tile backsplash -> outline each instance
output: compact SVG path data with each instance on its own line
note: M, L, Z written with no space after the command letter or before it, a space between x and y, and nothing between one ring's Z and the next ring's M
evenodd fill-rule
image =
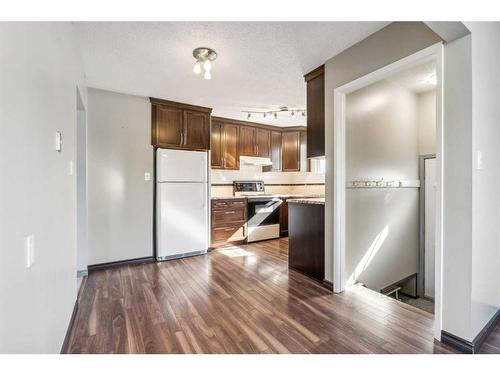
M233 195L233 191L232 184L234 180L264 180L266 193L273 194L312 194L310 195L324 194L325 190L324 184L325 180L324 174L309 172L262 172L262 167L258 166L241 166L240 170L234 171L211 169L211 195L214 197L224 197Z

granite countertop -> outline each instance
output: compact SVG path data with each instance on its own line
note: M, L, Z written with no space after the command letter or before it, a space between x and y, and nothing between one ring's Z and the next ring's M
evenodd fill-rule
M238 199L242 199L246 197L225 196L221 196L219 197L211 197L211 200L221 200Z
M264 196L274 197L279 198L287 198L287 202L288 201L307 199L323 199L324 201L324 195L318 194L264 194ZM217 200L238 199L243 199L248 197L242 196L244 197L226 196L218 196L216 197L211 197L212 200ZM292 198L293 199L288 199L288 198Z
M322 198L308 198L290 199L286 201L289 203L296 203L309 204L313 204L324 205L325 203L325 199L324 197Z

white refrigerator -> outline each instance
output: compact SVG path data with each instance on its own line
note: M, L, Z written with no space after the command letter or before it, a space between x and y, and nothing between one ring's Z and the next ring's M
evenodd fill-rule
M206 253L209 246L208 173L208 153L199 151L188 151L157 149L157 188L156 254L158 260L166 260Z

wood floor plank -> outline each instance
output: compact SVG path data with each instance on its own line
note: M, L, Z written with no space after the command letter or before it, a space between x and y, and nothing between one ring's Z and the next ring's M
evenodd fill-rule
M286 238L215 250L206 255L150 264L132 265L93 271L86 280L79 296L79 307L70 337L68 352L73 353L435 353L447 353L453 350L433 340L433 316L429 314L359 286L351 288L344 293L334 295L322 285L300 273L288 269L288 242ZM485 353L494 350L498 339L485 344Z

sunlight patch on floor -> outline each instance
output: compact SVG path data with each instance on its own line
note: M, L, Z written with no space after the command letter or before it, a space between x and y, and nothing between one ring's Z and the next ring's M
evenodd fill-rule
M231 248L223 249L219 250L219 253L221 253L226 256L231 257L240 257L255 256L255 254L251 252L249 252L243 249L238 247L233 247L235 248Z

